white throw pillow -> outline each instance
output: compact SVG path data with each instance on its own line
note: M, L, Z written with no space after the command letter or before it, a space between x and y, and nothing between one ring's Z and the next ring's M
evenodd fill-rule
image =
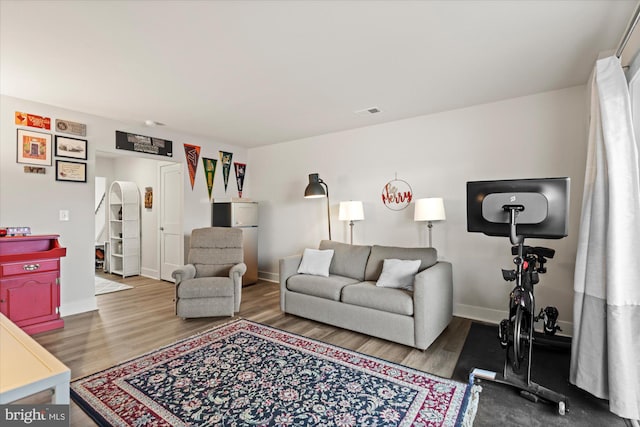
M384 259L383 264L382 272L375 286L382 287L399 288L409 290L413 290L413 284L414 278L420 267L422 261L419 260Z
M302 260L297 271L298 273L303 274L315 275L327 277L329 276L329 269L334 252L334 250L319 250L306 248L304 251Z

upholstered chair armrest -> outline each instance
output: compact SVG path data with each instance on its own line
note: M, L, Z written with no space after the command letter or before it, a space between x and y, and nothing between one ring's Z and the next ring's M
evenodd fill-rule
M172 272L172 276L175 280L176 286L181 282L186 280L195 278L196 272L195 266L191 264L187 264L178 269L177 269Z
M246 264L242 263L238 263L231 267L230 271L229 272L229 277L234 280L243 276L246 272L247 268Z
M279 271L280 293L280 307L282 311L285 311L285 299L286 283L288 278L296 274L299 266L302 259L302 254L295 255L286 257L280 259L279 264Z
M439 261L434 265L417 274L414 283L414 307L415 337L416 347L423 350L431 344L451 321L453 309L453 298L452 265L448 262Z
M173 271L171 275L175 280L175 288L174 292L175 294L174 298L174 302L178 302L178 289L181 282L191 279L195 278L196 272L195 266L192 264L187 264ZM177 304L176 307L175 305L177 315Z
M245 273L247 269L246 264L242 263L238 263L231 267L229 274L230 279L233 281L234 289L234 312L238 312L240 309L242 285L242 277Z

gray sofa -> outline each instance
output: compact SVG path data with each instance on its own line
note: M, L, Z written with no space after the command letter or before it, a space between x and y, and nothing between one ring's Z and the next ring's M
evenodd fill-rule
M280 299L281 310L285 312L424 350L438 337L452 319L452 267L450 263L437 260L437 251L432 248L406 248L383 246L361 246L323 240L319 246L320 250L333 249L334 253L329 269L329 277L297 273L302 257L297 255L284 258L279 261ZM385 259L421 260L419 271L414 277L413 291L376 286Z

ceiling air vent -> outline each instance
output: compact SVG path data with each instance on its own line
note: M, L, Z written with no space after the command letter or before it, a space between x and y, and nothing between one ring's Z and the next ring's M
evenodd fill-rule
M366 115L375 114L381 112L381 110L377 107L370 107L360 110L354 111L354 113L361 115Z

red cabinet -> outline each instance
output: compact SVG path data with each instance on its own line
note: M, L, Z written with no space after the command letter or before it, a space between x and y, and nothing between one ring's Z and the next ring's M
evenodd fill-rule
M60 288L59 284L60 270L60 258L66 256L66 249L59 246L58 235L39 235L37 236L21 236L0 238L0 311L27 333L32 334L63 327L64 323L59 314L60 298Z

